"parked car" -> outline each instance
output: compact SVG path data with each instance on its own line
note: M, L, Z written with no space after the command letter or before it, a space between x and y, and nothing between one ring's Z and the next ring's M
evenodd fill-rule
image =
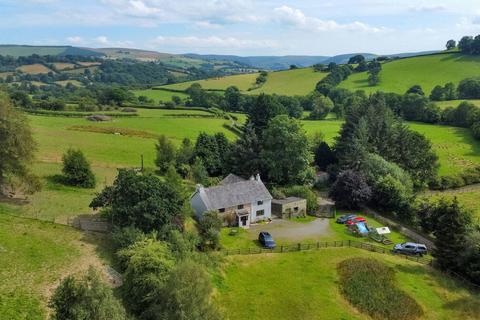
M404 242L406 243L396 244L393 249L392 252L397 254L416 255L422 256L427 253L427 249L426 245L422 244L415 243L409 242Z
M347 221L356 217L356 215L352 214L346 214L341 216L336 219L336 223L341 224L345 224Z
M352 225L357 223L360 222L366 223L368 221L365 218L361 217L355 217L350 219L349 219L344 223L347 225Z
M273 241L273 237L267 232L263 231L259 233L259 235L258 239L264 248L270 249L274 249L276 245L274 239Z

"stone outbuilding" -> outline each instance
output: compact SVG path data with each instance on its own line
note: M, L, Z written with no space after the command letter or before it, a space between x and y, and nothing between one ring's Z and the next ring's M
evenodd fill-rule
M282 199L276 199L272 200L272 214L280 218L289 218L301 216L305 216L307 211L307 203L306 199L295 197L289 197Z

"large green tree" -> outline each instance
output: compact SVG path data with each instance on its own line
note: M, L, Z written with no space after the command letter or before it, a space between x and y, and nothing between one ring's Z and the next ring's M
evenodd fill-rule
M269 122L273 118L278 115L287 113L284 107L273 97L269 95L264 94L260 94L257 98L254 105L248 110L247 117L247 124L250 124L258 135L261 137L263 133L263 131L267 126Z
M108 186L92 200L90 207L95 208L107 208L112 220L113 224L120 227L133 226L145 232L158 231L164 230L181 223L185 199L183 194L179 191L177 186L171 186L168 182L164 182L153 175L148 174L146 175L139 174L133 170L120 169L117 177L112 186Z
M161 135L158 140L156 146L156 150L157 154L155 162L158 168L159 174L165 174L165 173L169 167L175 164L176 156L176 150L173 144L165 135Z
M40 188L39 180L30 172L30 166L32 162L36 148L36 144L33 139L31 130L28 124L26 117L21 113L14 109L6 93L0 92L0 194L7 184L14 187L23 186L25 192L32 193Z
M291 119L286 115L280 115L271 120L263 135L261 157L264 163L269 181L280 184L302 184L311 181L313 177L313 170L310 165L313 159L306 134L299 121L295 119Z

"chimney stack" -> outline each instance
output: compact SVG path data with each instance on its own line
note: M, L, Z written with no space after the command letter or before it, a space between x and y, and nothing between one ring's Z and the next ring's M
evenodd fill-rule
M255 180L261 182L260 174L257 173L255 177Z

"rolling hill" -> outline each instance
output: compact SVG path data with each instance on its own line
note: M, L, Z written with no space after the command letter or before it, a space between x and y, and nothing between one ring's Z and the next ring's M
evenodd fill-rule
M354 90L363 90L367 92L383 91L388 92L403 93L412 86L417 84L421 86L426 94L429 94L435 85L443 85L449 82L457 84L463 79L471 77L478 77L480 74L480 57L476 56L468 56L458 53L444 53L442 54L437 54L400 59L390 62L384 64L380 76L380 81L379 85L372 87L368 85L368 74L364 72L351 75L348 79L340 84L339 87Z
M68 46L41 46L19 45L0 45L0 55L17 57L24 56L29 56L34 54L41 55L66 56L66 55L87 56L100 57L105 55L88 48L83 48Z

